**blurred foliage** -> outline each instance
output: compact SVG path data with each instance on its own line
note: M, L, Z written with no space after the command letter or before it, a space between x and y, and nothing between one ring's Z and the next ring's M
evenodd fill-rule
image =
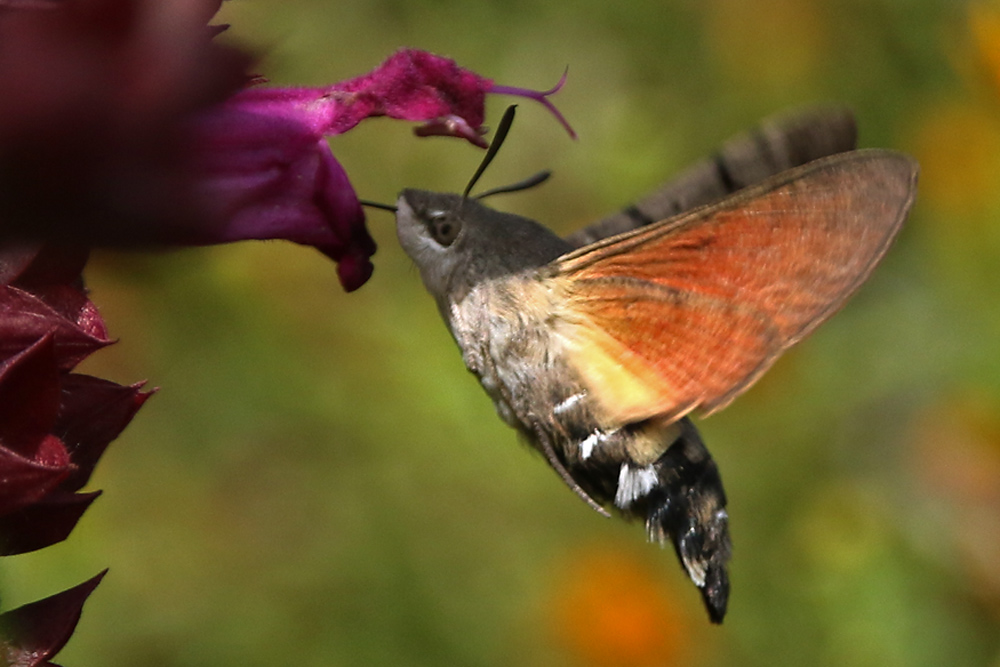
M410 263L395 242L391 218L374 212L370 223L381 248L373 281L354 295L340 292L332 265L310 250L276 242L156 255L100 254L89 267L89 286L120 344L94 357L87 370L127 384L143 377L162 388L100 465L92 486L106 491L65 544L7 561L0 577L6 608L64 589L110 566L61 662L74 667L268 665L830 665L1000 665L1000 94L1000 4L943 0L736 0L543 3L429 1L232 0L222 10L231 38L260 46L262 72L277 84L333 82L368 70L401 45L428 48L505 84L546 88L570 65L569 83L555 99L581 137L572 143L545 112L527 105L482 187L511 182L545 167L556 171L551 184L494 204L544 221L563 233L619 207L769 113L806 102L848 103L858 112L862 145L894 147L915 154L923 168L918 204L897 246L856 299L725 412L700 424L727 481L735 545L732 604L724 626L712 628L671 553L643 544L642 528L599 519L503 426L462 362ZM374 120L332 143L362 196L387 201L404 187L461 190L482 154L457 140L416 140L403 123ZM493 99L494 123L506 100Z

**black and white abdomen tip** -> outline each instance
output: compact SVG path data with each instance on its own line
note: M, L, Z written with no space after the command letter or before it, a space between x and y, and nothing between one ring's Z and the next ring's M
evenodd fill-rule
M693 582L700 590L711 620L720 624L726 612L729 592L727 565L731 555L726 499L718 469L692 423L686 419L681 422L681 433L661 457L652 464L640 467L626 462L621 465L615 501L619 508L633 515L645 512L647 532L650 540L673 545L684 569Z

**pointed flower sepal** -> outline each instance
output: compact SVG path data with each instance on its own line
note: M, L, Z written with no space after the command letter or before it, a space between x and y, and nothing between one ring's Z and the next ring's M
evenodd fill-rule
M88 354L110 343L103 320L84 293L80 276L87 252L62 248L21 246L0 249L0 477L0 556L36 550L65 539L98 493L76 493L85 485L108 444L120 434L151 393L142 391L142 385L122 386L109 381L69 372Z
M15 667L57 667L50 661L66 644L80 619L83 605L90 594L105 576L106 570L89 580L70 589L49 597L0 614L0 665Z

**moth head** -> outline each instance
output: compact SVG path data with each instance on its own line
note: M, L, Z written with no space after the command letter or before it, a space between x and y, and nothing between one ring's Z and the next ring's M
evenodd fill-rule
M481 204L480 199L499 193L520 191L544 182L550 174L544 171L521 182L498 188L470 197L470 192L501 146L513 120L515 110L512 106L507 109L484 159L461 195L445 194L409 189L402 191L396 206L397 234L403 248L419 268L425 285L445 312L448 302L457 303L476 285L486 280L505 277L523 270L540 266L570 249L569 245L533 220L496 211Z
M425 286L440 301L445 298L457 303L475 285L488 280L504 278L523 271L538 268L570 250L571 246L540 224L527 218L494 210L473 199L454 194L445 194L405 189L397 201L397 235L404 250L418 266Z
M446 194L408 189L401 194L397 202L396 225L397 235L404 250L417 265L427 289L436 296L446 295L455 272L465 261L464 252L468 236L463 211L477 205L456 194Z

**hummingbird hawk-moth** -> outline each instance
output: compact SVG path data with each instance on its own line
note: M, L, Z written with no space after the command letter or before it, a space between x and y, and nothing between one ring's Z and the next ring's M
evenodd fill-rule
M915 196L917 165L910 157L892 151L868 149L838 153L788 169L715 202L628 230L649 215L642 202L623 219L613 219L566 240L531 219L490 209L466 195L404 190L397 201L397 234L404 250L415 262L470 370L477 376L504 421L519 431L569 486L595 510L643 519L650 540L673 545L687 574L701 592L712 622L722 622L729 596L728 561L731 553L725 495L718 470L688 415L716 413L749 388L783 353L838 310L869 276L898 233ZM617 227L622 233L574 247Z

